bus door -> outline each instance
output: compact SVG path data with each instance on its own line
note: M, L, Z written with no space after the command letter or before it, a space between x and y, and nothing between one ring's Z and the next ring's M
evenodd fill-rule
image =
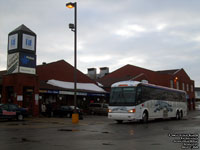
M151 100L147 101L147 106L149 113L149 118L154 118L156 115L154 111L155 109L155 100Z
M141 118L142 117L142 113L143 109L142 107L144 104L143 105L142 94L142 90L141 86L139 86L137 87L136 98L136 106L135 104L136 110L136 118Z

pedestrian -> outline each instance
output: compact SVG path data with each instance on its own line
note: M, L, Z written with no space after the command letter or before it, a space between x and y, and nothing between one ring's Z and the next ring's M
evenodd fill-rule
M43 116L46 116L46 111L47 109L45 104L43 102L41 105L41 112Z
M47 115L48 117L52 117L52 113L53 115L52 110L52 104L48 103L47 106Z

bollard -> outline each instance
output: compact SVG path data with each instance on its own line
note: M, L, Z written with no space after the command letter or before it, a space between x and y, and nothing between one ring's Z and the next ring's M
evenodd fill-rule
M79 114L77 113L73 113L72 116L72 123L75 124L79 123Z

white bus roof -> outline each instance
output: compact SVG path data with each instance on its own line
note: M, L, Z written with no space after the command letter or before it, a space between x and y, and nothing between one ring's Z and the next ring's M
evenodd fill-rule
M134 81L119 81L121 82L117 82L111 85L111 87L117 87L130 86L136 86L142 82Z
M111 85L111 88L116 87L123 87L130 86L135 87L139 84L142 84L148 86L154 87L157 88L155 87L159 88L169 90L181 92L187 93L185 91L171 88L157 85L145 83L136 81L132 81L128 80L130 81L123 81L117 82Z

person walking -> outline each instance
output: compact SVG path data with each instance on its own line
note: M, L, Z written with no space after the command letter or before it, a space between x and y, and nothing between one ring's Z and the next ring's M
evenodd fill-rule
M53 104L48 103L46 107L47 109L47 115L48 117L52 117L53 116L52 105Z
M47 109L45 104L43 102L41 105L41 112L43 116L46 116L46 111Z

